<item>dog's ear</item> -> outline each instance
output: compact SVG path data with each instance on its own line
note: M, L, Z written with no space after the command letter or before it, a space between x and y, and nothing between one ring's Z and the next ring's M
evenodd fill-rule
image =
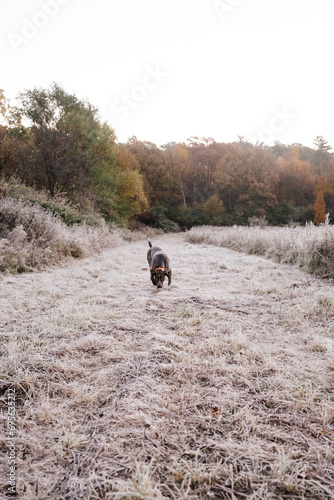
M171 283L172 272L170 269L167 274L168 278L168 287Z

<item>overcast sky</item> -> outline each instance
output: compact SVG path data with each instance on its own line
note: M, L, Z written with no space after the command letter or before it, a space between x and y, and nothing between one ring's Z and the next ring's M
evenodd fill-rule
M66 91L87 99L99 109L101 119L113 127L120 142L126 142L131 135L160 145L172 141L184 141L191 136L206 136L222 142L236 141L237 135L271 144L277 140L287 143L299 142L311 146L316 135L323 135L334 148L333 95L334 0L63 0L0 0L1 58L1 87L8 98L14 99L20 91L36 87L48 87L54 81L60 83Z

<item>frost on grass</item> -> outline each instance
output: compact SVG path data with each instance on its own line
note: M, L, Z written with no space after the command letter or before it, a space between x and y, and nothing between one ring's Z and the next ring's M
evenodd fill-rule
M125 229L109 226L101 219L98 224L92 226L84 222L80 224L66 225L58 214L52 212L35 203L25 200L8 197L0 200L0 272L8 271L12 273L30 271L34 269L41 269L47 266L62 262L69 258L79 258L86 257L103 249L120 245L126 240L133 240L143 237L141 231L131 232Z
M214 246L189 245L181 235L167 235L153 240L169 254L174 275L173 285L158 292L151 284L146 260L147 240L143 238L80 261L75 259L69 266L38 273L1 277L0 305L1 363L0 388L4 400L10 386L17 390L19 497L26 499L180 499L195 500L252 498L261 500L291 498L318 500L330 499L334 490L334 415L333 392L334 385L332 284L271 261ZM5 476L1 476L0 491L4 494ZM5 458L6 448L1 440L0 452ZM2 418L2 433L7 430Z
M334 225L315 226L311 224L304 227L300 226L294 227L246 227L242 226L224 227L213 227L209 226L193 228L187 234L187 241L191 243L210 244L225 247L255 255L259 255L270 258L278 262L296 265L309 272L325 278L334 278Z

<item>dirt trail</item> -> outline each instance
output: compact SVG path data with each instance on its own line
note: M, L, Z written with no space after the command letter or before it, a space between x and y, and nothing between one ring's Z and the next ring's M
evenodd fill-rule
M290 493L297 498L330 498L334 477L332 446L334 421L332 361L333 351L333 285L319 280L290 267L216 247L187 244L182 233L153 239L153 243L162 246L170 257L174 283L158 292L151 284L146 260L147 242L143 240L106 251L100 255L41 273L1 278L0 306L1 316L0 332L6 353L3 359L2 392L15 383L18 393L19 437L17 445L19 478L18 490L22 498L115 498L116 492L123 491L141 498L251 498L283 498Z

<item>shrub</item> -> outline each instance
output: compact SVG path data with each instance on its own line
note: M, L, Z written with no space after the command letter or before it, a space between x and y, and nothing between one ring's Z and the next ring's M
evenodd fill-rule
M80 210L78 205L73 205L73 203L66 199L63 194L56 194L53 198L45 191L38 191L32 187L26 186L19 180L12 176L10 179L0 181L0 189L1 197L9 197L18 200L23 200L29 202L35 203L57 215L58 214L65 224L69 226L75 224L85 223L92 226L97 226L102 222L102 217L92 211L84 211Z
M265 216L261 216L259 217L255 216L248 218L249 226L252 227L263 227L261 228L268 226L268 222Z
M174 222L169 219L165 216L165 208L159 205L152 210L153 220L154 220L153 227L157 229L162 229L165 233L172 232L177 232L181 229L180 228L177 223Z
M319 275L323 277L327 277L334 278L334 233L333 228L329 228L326 230L322 229L320 234L322 235L319 239L314 241L313 246L307 266L309 272Z
M106 223L104 219L94 212L81 213L78 207L73 205L60 195L56 195L53 199L45 191L37 191L33 188L24 186L17 178L11 178L7 181L0 179L0 271L19 272L29 271L58 263L67 258L79 258L91 255L107 247L114 247L122 244L124 240L131 241L143 238L143 234L147 235L147 227L133 231Z
M79 258L91 255L104 248L121 245L125 239L143 238L143 232L137 232L134 236L128 229L113 227L102 220L97 228L84 223L80 224L73 224L70 228L61 220L60 216L33 203L9 198L0 200L0 271L19 272L30 271L58 263L68 258Z
M9 270L15 272L21 272L35 268L39 268L45 264L59 261L64 257L72 256L77 258L83 256L84 252L83 248L72 238L70 233L66 231L66 227L61 220L50 212L35 204L11 198L0 199L0 233L1 237L0 266L0 271Z

